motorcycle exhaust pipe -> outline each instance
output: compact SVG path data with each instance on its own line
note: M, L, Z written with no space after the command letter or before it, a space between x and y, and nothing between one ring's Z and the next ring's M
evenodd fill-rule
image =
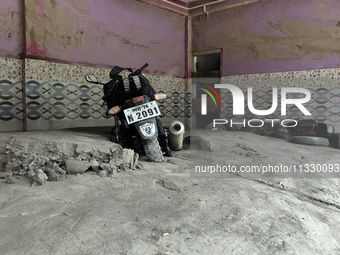
M168 136L170 149L175 150L173 151L181 150L183 145L183 137L185 132L185 128L182 122L178 121L173 121L169 126L169 132Z

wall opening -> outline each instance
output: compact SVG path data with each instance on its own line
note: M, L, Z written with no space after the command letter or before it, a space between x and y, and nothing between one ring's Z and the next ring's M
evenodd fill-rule
M194 63L194 71L192 74L193 80L193 84L199 82L206 81L205 83L212 87L216 84L221 83L222 54L222 49L217 49L217 50L198 52L193 53ZM220 109L220 104L215 105L212 99L209 96L207 102L208 114L205 116L200 116L199 121L196 121L195 115L201 114L201 95L205 93L203 90L199 89L199 86L195 86L194 97L192 104L194 118L192 122L194 128L203 129L210 123L215 119L219 119ZM216 89L217 93L220 93L220 89Z

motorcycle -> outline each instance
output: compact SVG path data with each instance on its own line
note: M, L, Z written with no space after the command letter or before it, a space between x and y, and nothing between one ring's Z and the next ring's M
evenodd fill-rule
M86 81L96 84L100 84L104 86L104 102L102 106L106 103L108 107L107 115L113 115L115 120L115 127L111 130L114 134L114 142L118 143L124 147L133 149L139 153L142 146L148 161L157 162L164 162L163 154L158 140L159 136L158 130L160 121L156 120L161 113L156 101L165 99L166 95L161 93L150 93L146 94L141 92L142 90L141 82L149 82L142 72L149 64L146 64L142 67L134 71L130 68L124 68L116 66L110 71L110 77L112 80L108 83L102 83L98 81L97 77L92 74L85 75ZM128 70L131 73L124 79L118 74L124 70ZM111 102L110 98L113 95L119 96L118 102ZM138 96L131 98L128 97L133 94L137 94ZM121 94L126 94L126 98ZM135 84L133 88L131 84Z

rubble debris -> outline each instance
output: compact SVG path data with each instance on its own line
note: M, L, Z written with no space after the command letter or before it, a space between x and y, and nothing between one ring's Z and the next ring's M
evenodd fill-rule
M139 155L132 150L128 149L123 149L120 145L109 142L105 142L101 144L75 143L68 141L61 141L55 142L42 139L25 139L25 141L19 139L15 136L0 136L0 178L6 179L6 182L12 182L10 178L14 175L19 177L26 175L32 180L32 185L42 185L47 181L58 181L65 178L67 174L81 174L90 169L96 171L99 176L104 177L111 176L119 170L135 169L138 163Z
M33 180L32 185L33 186L43 185L47 180L48 178L47 176L42 169L38 169L33 172L32 170L28 171L28 173L27 173L30 179L31 178Z
M65 175L66 175L66 171L59 167L57 163L53 163L53 164L52 168L49 168L45 170L46 175L48 176L48 180L51 181L58 181L62 179L64 179Z
M115 156L117 156L115 158L110 160L110 164L115 163L118 168L122 170L131 169L135 169L138 162L139 156L139 155L132 150L130 149L123 149L122 151L116 152Z
M98 176L103 177L107 177L108 176L108 172L106 170L102 170L98 172Z
M16 171L16 166L14 162L9 162L6 166L6 167L5 171L8 172L12 172Z
M5 179L11 177L12 176L12 172L10 171L6 171L4 172L0 172L0 177L1 179Z
M91 163L89 162L76 160L74 159L69 159L65 161L66 165L66 171L70 174L81 174L83 173L91 167Z
M5 183L6 182L8 184L12 184L16 183L16 180L12 177L6 177Z
M100 166L101 169L107 171L108 175L111 175L116 173L117 171L117 166L115 164L111 163L112 164L108 163L101 163Z
M6 164L7 161L8 163L6 155L1 155L0 153L0 172L5 170Z

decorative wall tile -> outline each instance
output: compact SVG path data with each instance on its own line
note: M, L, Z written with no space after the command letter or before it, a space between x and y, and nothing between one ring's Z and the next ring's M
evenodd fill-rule
M48 64L47 73L47 77L50 82L57 82L66 83L70 82L71 78L71 73L70 66L65 64L54 63L50 63Z
M101 117L105 114L105 110L101 108L102 86L93 85L91 84L90 86L86 85L77 86L73 84L65 84L57 83L55 84L51 84L54 91L53 96L51 102L53 109L54 107L55 113L51 117L51 119L65 119L63 118L71 119L75 119L79 118L84 119L97 119Z
M253 104L256 109L260 110L269 109L272 105L272 88L277 87L279 90L279 100L278 109L280 109L280 88L285 87L300 87L309 89L312 95L311 99L308 103L304 104L308 110L312 113L312 118L331 123L336 126L340 126L340 80L339 69L324 69L320 70L312 70L254 75L245 75L222 77L222 81L227 81L231 84L235 85L242 89L245 95L245 105L246 107L244 116L233 116L232 101L232 96L229 90L222 90L221 95L223 104L220 118L232 118L236 120L250 119L255 117L248 109L246 100L247 96L247 87L253 87ZM287 110L287 116L284 118L311 118L311 116L301 116L302 114L298 108L294 106L290 106ZM278 118L282 117L280 111L276 110L271 116L264 116L267 118ZM303 99L306 95L294 93L293 96ZM288 95L289 99L292 95Z
M0 130L6 130L5 125L10 126L12 122L18 127L22 126L25 110L28 120L33 123L40 120L49 121L53 120L57 122L83 120L93 121L109 118L105 115L106 109L102 107L103 86L87 83L84 76L91 73L97 76L101 82L108 82L110 69L106 69L51 63L41 60L25 59L25 81L26 101L23 100L23 95L22 68L23 64L22 60L0 58ZM327 69L255 74L221 77L221 83L237 85L246 93L249 86L253 88L254 108L259 109L269 109L272 104L272 88L293 87L308 88L312 94L312 98L307 107L312 113L314 118L340 125L340 68ZM159 102L163 120L171 120L175 118L184 119L191 117L191 100L193 92L191 88L192 79L179 78L145 74L156 91L167 93L167 98ZM231 93L227 90L221 90L221 96L223 103L221 117L232 118L232 100ZM287 118L299 117L299 110L295 107L289 107ZM253 118L251 112L246 108L245 118ZM279 105L277 110L270 117L280 117ZM127 77L128 72L122 72L122 77Z
M22 79L22 60L16 59L4 58L0 58L0 79L2 80L17 81L21 81Z
M15 120L18 121L23 121L23 112L24 108L23 103L23 98L22 81L18 81L2 80L0 78L0 122L5 121L2 125L3 125L9 121Z
M41 60L29 59L25 59L25 79L28 80L33 80L38 82L42 81L46 81L46 75L48 68L48 62Z
M25 77L24 81L26 94L25 102L23 99L22 66L23 66L22 60L6 59L0 58L0 65L1 69L0 76L0 121L9 125L11 121L17 121L17 126L22 130L25 111L29 130L40 129L49 129L49 120L54 123L58 122L57 126L61 127L63 122L70 123L70 121L87 120L88 123L102 119L109 119L106 115L106 108L102 107L103 85L96 85L86 82L85 77L86 74L95 74L101 82L107 82L110 80L109 75L110 69L105 69L70 65L55 63L50 63L43 60L25 59ZM161 119L186 118L190 115L189 99L186 93L187 87L187 79L181 78L150 75L146 75L150 82L157 92L165 92L168 96L167 100L160 101L160 108L162 112ZM0 130L19 130L9 128L5 129L4 125L0 125ZM130 72L122 72L122 77L127 77ZM113 122L108 122L111 126Z
M0 131L23 131L24 108L23 97L24 94L22 78L22 60L6 58L0 58Z

